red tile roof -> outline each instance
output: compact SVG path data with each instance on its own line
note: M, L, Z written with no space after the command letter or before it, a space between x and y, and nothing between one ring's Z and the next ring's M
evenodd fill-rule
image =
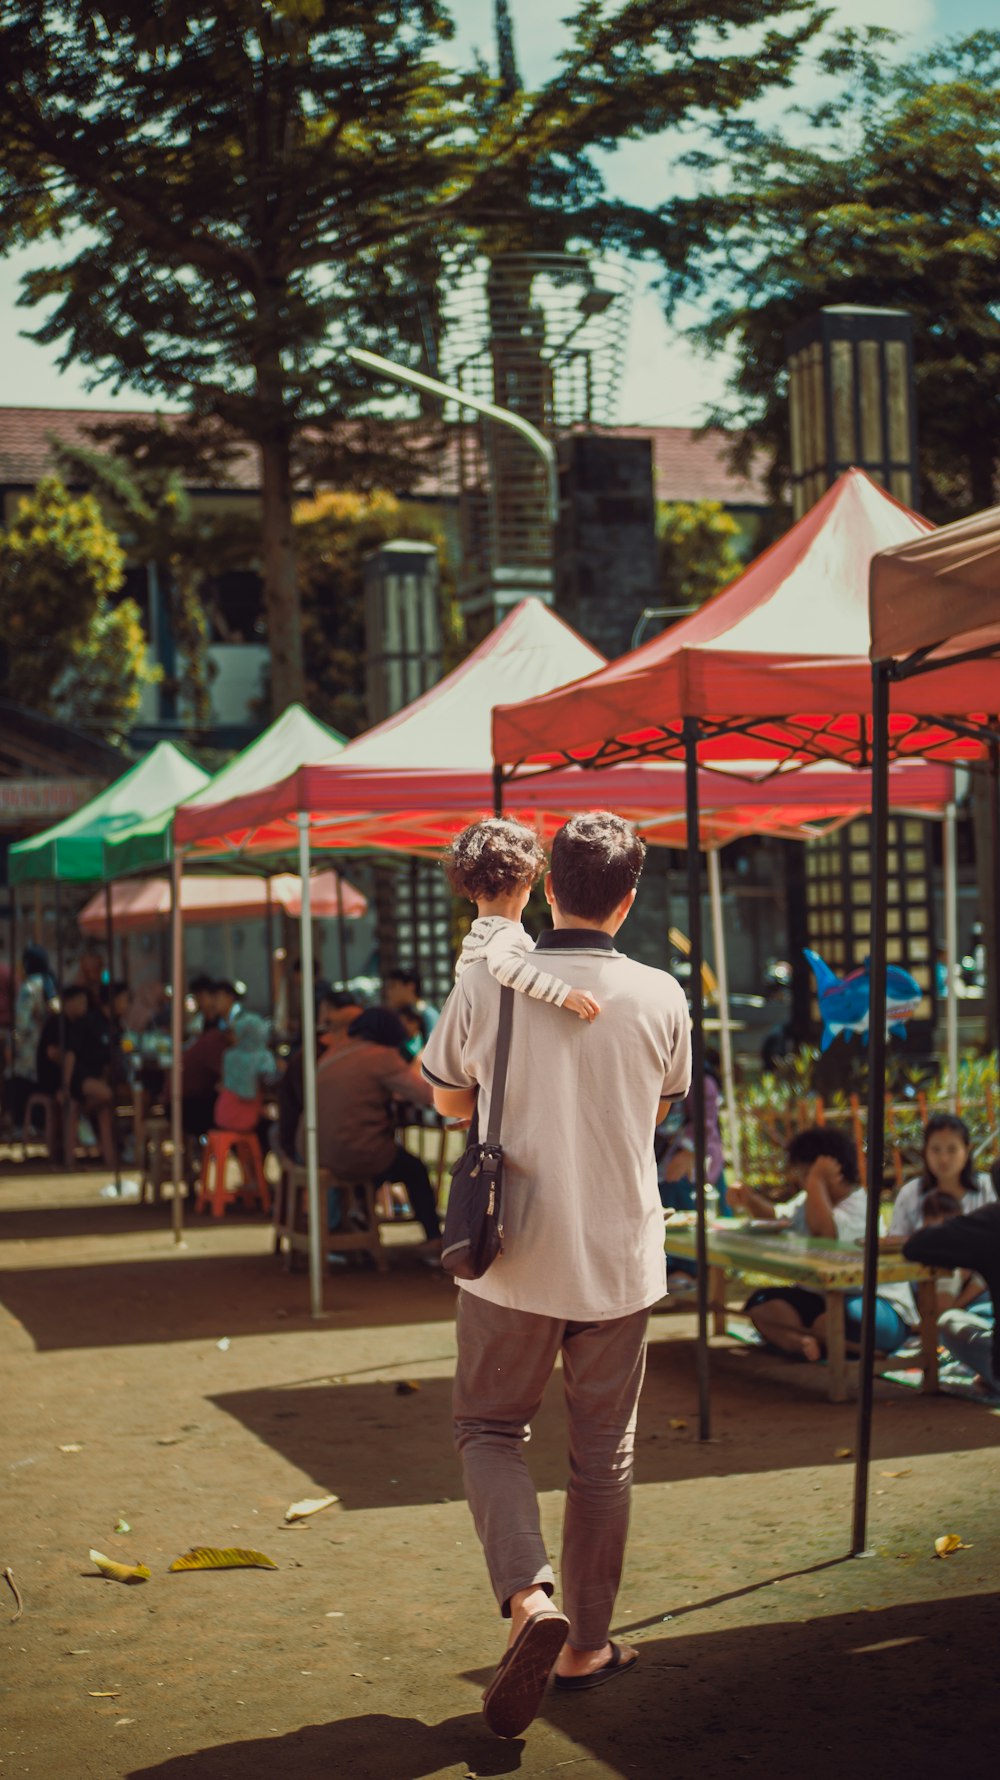
M625 427L602 429L622 438L651 438L653 449L655 490L659 500L715 500L729 506L765 507L769 504L762 467L741 475L730 467L727 457L728 435L721 429L698 430L682 427ZM154 420L154 415L126 411L0 407L0 487L31 487L53 467L49 440L53 436L72 444L93 445L92 427ZM256 454L248 447L236 455L227 477L227 484L250 492L259 486ZM431 472L421 477L416 494L448 496L454 486L451 475ZM169 414L158 418L169 421Z

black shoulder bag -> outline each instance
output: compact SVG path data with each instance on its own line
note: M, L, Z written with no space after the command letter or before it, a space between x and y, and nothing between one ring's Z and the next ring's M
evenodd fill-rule
M445 1216L441 1257L442 1266L457 1279L479 1279L503 1251L502 1198L503 1154L500 1135L510 1043L514 990L503 986L500 993L500 1011L486 1142L481 1144L478 1135L478 1105L474 1114L466 1148L452 1168L452 1182Z

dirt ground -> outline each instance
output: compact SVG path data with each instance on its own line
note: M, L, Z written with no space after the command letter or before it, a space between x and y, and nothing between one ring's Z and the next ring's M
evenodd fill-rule
M387 1278L352 1267L329 1278L325 1320L309 1319L305 1278L284 1272L259 1221L202 1222L175 1248L167 1209L101 1201L102 1176L21 1175L5 1166L0 1183L0 1352L2 1367L0 1569L10 1566L25 1609L1 1582L0 1773L58 1780L464 1780L464 1776L720 1777L754 1771L773 1779L991 1772L1000 1750L997 1413L878 1383L870 1557L846 1559L851 1505L854 1408L825 1402L820 1371L773 1362L736 1343L713 1347L713 1442L698 1443L692 1316L656 1315L641 1420L632 1536L615 1629L642 1647L636 1673L585 1698L549 1700L523 1741L496 1741L479 1718L479 1694L504 1642L449 1444L453 1287L406 1252L413 1232L401 1229ZM557 1553L565 1460L557 1376L538 1420L530 1450L552 1552ZM251 1546L272 1556L278 1569L167 1575L170 1560L197 1544ZM89 1547L150 1566L151 1580L131 1588L100 1578L88 1560ZM283 1525L289 1503L331 1491L340 1502L296 1529ZM937 1560L934 1536L957 1531L970 1548Z

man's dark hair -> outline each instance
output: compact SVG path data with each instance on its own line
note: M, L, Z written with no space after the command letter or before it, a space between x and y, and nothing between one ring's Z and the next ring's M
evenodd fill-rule
M378 1007L365 1009L348 1027L348 1037L364 1040L384 1047L402 1052L407 1036L401 1020L390 1010Z
M399 966L384 973L384 982L397 982L411 988L415 999L421 999L421 988L419 974L411 967Z
M443 860L446 877L456 893L474 902L491 901L536 883L545 869L545 854L535 832L521 823L500 817L484 819L465 828L452 842Z
M210 987L214 992L227 994L235 1000L239 1000L239 993L234 983L228 979L216 979L210 983Z
M189 984L188 993L192 995L213 991L215 987L214 979L203 973L192 978Z
M364 1000L359 994L345 990L335 990L327 985L317 997L317 1003L324 1005L338 1011L351 1007L364 1008Z
M572 817L556 833L552 841L551 866L552 892L562 914L593 922L605 922L640 880L646 848L630 824L610 812L596 811Z
M822 1157L832 1158L839 1166L846 1183L856 1185L861 1184L856 1146L850 1136L837 1126L812 1126L796 1133L787 1146L786 1155L789 1166L809 1166Z

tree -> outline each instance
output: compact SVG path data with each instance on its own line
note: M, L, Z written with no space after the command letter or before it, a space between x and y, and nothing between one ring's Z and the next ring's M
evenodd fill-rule
M739 542L743 535L739 524L719 502L658 502L656 524L660 555L660 590L664 606L670 607L699 606L732 581L742 570L744 561Z
M302 597L308 708L347 737L357 735L368 726L365 680L364 558L384 543L403 537L437 545L439 560L442 628L447 666L457 646L458 620L445 537L437 520L425 507L401 502L389 492L376 490L368 494L328 493L296 507L295 522Z
M800 49L817 27L810 0L578 0L558 72L539 92L509 96L483 69L461 70L446 60L452 19L439 0L15 0L6 0L0 23L0 130L7 149L0 171L0 243L7 247L42 236L58 247L51 265L24 278L26 304L55 303L34 336L116 385L180 402L199 420L212 417L259 454L262 500L261 555L276 710L303 690L302 640L292 519L293 491L304 476L351 486L350 460L370 461L371 439L356 423L374 399L370 384L343 356L353 340L415 365L426 357L425 328L444 257L512 244L564 245L570 238L638 252L665 247L662 217L612 199L596 156L624 139L653 136L691 119L725 116L772 84L787 83Z
M217 441L210 435L199 439L205 463L192 456L196 443L188 428L180 450L184 463L177 461L178 446L169 428L155 421L93 427L93 447L52 442L56 461L67 477L86 486L113 520L120 535L127 535L133 560L156 563L164 584L170 625L181 665L175 688L195 735L208 724L210 711L209 623L207 609L213 580L228 569L244 570L254 561L259 545L259 528L251 515L219 507L198 509L188 483L201 474L217 482L226 474L216 455Z
M124 553L92 496L72 499L58 478L44 478L33 495L21 500L12 524L0 534L0 636L3 640L0 681L4 696L44 714L57 717L118 742L127 734L138 711L143 686L153 677L145 667L145 643L140 614L133 600L113 601L124 580Z
M709 347L734 344L738 360L726 419L741 429L740 463L762 446L771 463L771 486L777 497L787 483L789 461L785 337L791 325L829 303L904 308L914 316L919 449L924 511L940 521L993 503L1000 450L1000 314L996 276L1000 236L1000 31L985 31L902 66L886 56L877 33L843 39L826 63L846 83L836 98L780 135L735 126L726 132L724 155L697 157L704 179L700 196L675 200L666 211L676 232L665 258L668 307L683 299L707 299L709 319L700 332Z

